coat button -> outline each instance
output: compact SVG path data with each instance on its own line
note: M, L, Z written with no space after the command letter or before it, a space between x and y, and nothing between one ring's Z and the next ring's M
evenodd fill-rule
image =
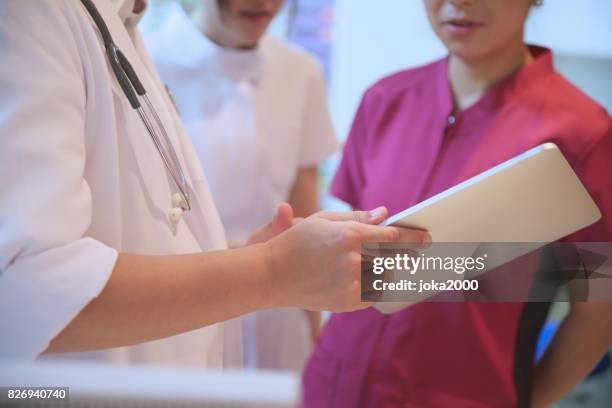
M183 214L183 210L179 207L173 207L170 211L168 215L170 220L175 223L179 222Z

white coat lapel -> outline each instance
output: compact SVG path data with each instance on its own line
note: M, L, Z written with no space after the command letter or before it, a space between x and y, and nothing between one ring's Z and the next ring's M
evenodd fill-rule
M106 0L93 0L100 14L106 23L115 43L126 57L138 75L168 134L170 140L176 150L183 169L187 168L176 133L171 110L164 108L168 105L163 92L153 76L154 68L146 66L136 48L132 39L118 13L117 4L113 4ZM126 129L140 173L144 175L143 179L147 191L158 192L151 197L152 201L161 194L166 194L161 191L166 189L162 180L168 180L171 192L176 190L175 186L171 183L162 161L144 126L135 111L133 111L126 97L113 74L109 64L108 69L113 91L121 102L126 113L126 118L132 118L132 131ZM154 205L165 211L170 204L170 197L166 202L154 202ZM189 190L193 194L193 186L189 173L185 171ZM157 169L156 174L151 174L152 167ZM151 166L154 162L159 162L159 166ZM100 39L100 47L104 46Z

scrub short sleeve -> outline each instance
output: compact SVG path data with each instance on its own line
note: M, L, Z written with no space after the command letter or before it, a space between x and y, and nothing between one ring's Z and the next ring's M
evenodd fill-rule
M20 0L4 2L0 14L0 177L0 310L0 358L32 360L45 350L52 339L94 298L101 292L110 276L117 258L117 251L86 235L91 221L92 205L89 186L84 177L86 151L84 135L86 94L74 23L82 20L80 5L65 1Z
M363 99L357 111L343 149L342 159L335 175L331 188L331 193L336 197L349 204L355 209L361 209L360 195L365 183L363 164L364 157L363 152L367 130L365 118L365 98Z
M313 59L309 56L309 71L306 89L307 95L305 110L304 125L300 143L299 163L300 167L315 165L335 152L338 147L338 142L333 126L327 102L325 84L322 71L320 65Z
M565 241L572 242L608 242L612 241L612 127L609 127L605 135L592 147L578 164L575 169L576 173L599 208L602 214L602 218L593 225L575 233L565 239Z

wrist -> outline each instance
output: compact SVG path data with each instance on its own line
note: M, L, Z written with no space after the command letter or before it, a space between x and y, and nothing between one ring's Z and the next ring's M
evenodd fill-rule
M262 259L262 283L264 288L263 295L266 299L265 302L268 308L279 307L285 306L286 304L285 294L287 293L283 286L283 281L281 278L281 268L278 261L278 251L275 244L268 240L267 242L255 245L258 249L260 253L260 259Z

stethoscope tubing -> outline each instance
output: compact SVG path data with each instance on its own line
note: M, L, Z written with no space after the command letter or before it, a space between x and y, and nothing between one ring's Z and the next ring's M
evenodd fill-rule
M182 210L191 210L190 199L187 189L187 180L173 145L160 118L149 99L145 89L132 66L123 53L114 42L106 24L91 0L80 0L92 18L101 35L106 53L112 70L120 86L131 106L138 114L152 140L161 159L173 182L176 186L182 198ZM153 116L154 124L139 100L138 96L142 97L145 102L146 106ZM159 129L165 142L164 147L155 130L154 122Z

